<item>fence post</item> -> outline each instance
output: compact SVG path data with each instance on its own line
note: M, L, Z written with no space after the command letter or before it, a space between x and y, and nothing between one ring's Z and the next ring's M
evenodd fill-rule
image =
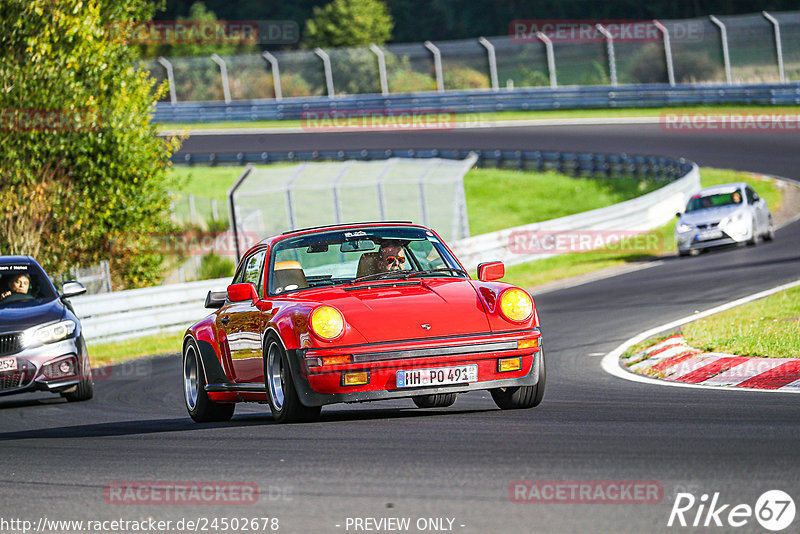
M726 26L718 18L713 15L708 15L711 22L718 26L720 30L723 58L726 75L727 84L732 85L732 79L730 62Z
M324 72L326 80L327 90L329 98L333 98L335 96L330 59L329 55L325 51L320 48L315 48L314 52L317 56L321 58L323 62Z
M225 103L230 105L231 98L228 75L226 63L220 56L215 53L211 55L211 58L220 68L221 77L223 88Z
M653 23L656 27L662 33L668 80L670 86L675 86L675 79L669 32L667 28L658 20L653 20Z
M275 96L276 101L282 101L282 93L278 60L274 55L267 51L264 51L262 55L263 58L270 63L271 68L272 72Z
M781 83L785 83L785 75L782 48L780 29L779 21L774 17L765 11L762 11L762 15L774 26L774 35L777 57L780 80Z
M596 25L597 30L601 32L606 39L606 43L609 65L610 81L612 86L617 86L617 74L615 58L615 53L612 34L604 27L600 24Z
M542 32L537 32L537 38L545 44L551 88L558 88L556 70L552 41Z
M441 55L440 50L430 41L425 41L424 45L426 49L432 52L434 60L434 66L436 75L437 89L440 92L444 92L444 85L442 68Z
M385 59L385 56L382 50L376 44L370 44L369 49L377 56L378 62L381 93L384 97L389 95L388 87L388 82Z
M496 92L499 91L499 84L498 80L496 56L495 48L489 40L482 36L479 39L479 43L486 48L487 52L490 75L492 90Z
M173 67L170 61L163 57L158 57L157 62L165 68L167 75L170 97L171 104L177 104Z

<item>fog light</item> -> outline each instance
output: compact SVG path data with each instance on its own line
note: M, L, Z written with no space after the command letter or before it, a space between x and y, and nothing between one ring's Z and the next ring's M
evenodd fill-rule
M507 358L498 360L498 372L516 371L521 369L521 357L516 357L514 358Z
M533 338L535 339L519 340L517 343L517 349L522 349L535 348L539 346L539 338Z
M59 379L75 375L77 370L77 362L74 357L50 363L43 366L42 373L47 379Z
M342 373L342 385L347 386L364 385L369 383L369 372L358 372L356 373Z
M345 355L341 356L336 356L322 357L322 365L325 366L336 365L347 364L351 363L351 359L350 355Z
M67 375L72 373L72 367L71 362L67 361L64 361L59 364L58 368L60 372L64 375Z

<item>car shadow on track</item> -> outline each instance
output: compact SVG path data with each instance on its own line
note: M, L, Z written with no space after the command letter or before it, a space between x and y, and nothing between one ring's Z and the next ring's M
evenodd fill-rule
M248 414L237 417L228 422L198 424L188 418L146 420L100 423L83 425L65 426L0 433L0 442L27 439L66 439L107 437L154 434L172 432L199 431L219 428L225 429L256 426L277 425L270 414ZM322 414L319 420L301 425L320 425L331 422L360 421L421 417L435 417L463 415L498 410L446 410L398 409L347 410Z

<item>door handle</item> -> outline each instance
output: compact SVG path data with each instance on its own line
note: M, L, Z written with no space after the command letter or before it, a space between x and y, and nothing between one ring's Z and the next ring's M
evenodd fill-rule
M221 319L221 323L224 325L226 325L229 323L230 319L228 316L226 316Z

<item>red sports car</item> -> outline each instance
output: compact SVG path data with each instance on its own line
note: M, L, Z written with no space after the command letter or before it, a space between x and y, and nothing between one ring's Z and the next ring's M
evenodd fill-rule
M412 223L384 223L351 224L296 230L262 240L245 254L227 291L207 295L206 307L218 310L188 329L182 347L185 402L190 415L196 422L230 420L237 402L268 402L276 422L308 421L317 417L323 405L410 397L419 408L451 406L459 393L487 389L501 409L530 408L540 404L545 391L545 363L538 317L531 296L522 289L496 280L504 277L504 265L496 261L478 266L478 280L473 280L435 231Z

